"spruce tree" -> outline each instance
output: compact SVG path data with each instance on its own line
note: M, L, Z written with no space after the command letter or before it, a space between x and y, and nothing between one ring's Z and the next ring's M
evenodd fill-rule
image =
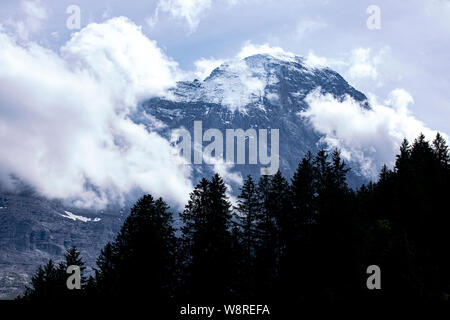
M145 195L137 201L123 225L117 237L113 243L106 245L97 262L96 282L98 286L98 292L101 297L119 297L126 300L146 301L152 303L155 308L162 305L172 302L173 290L176 285L175 281L176 241L172 224L172 216L166 203L160 198L155 201L151 195Z
M249 174L241 188L241 192L238 198L238 204L237 209L239 213L238 217L241 230L244 250L245 250L247 263L251 266L251 258L254 253L254 249L256 234L256 221L260 208L260 203L255 183Z
M277 229L277 221L273 210L273 198L271 195L271 184L272 178L267 175L263 175L258 182L257 191L260 204L260 209L256 217L257 237L255 252L256 257L255 262L255 292L258 298L266 297L275 297L274 286L277 270L277 240L278 236Z
M331 163L332 173L334 180L336 188L345 191L347 190L347 174L350 170L346 165L345 161L341 158L341 154L339 150L335 149L332 153L332 159Z
M449 169L448 168L450 164L450 158L447 144L445 140L440 133L437 133L435 138L433 141L433 149L436 156L437 160L441 166L445 169Z
M231 207L226 194L226 187L221 177L217 173L210 182L203 178L191 193L190 199L181 216L185 225L182 229L183 234L182 238L185 248L185 254L188 259L186 273L186 292L194 299L200 301L219 302L231 297L231 291L233 263L232 259L233 253L233 240L230 229L231 225Z
M31 279L31 287L27 287L24 294L17 299L27 301L61 300L66 296L67 292L65 277L65 271L63 263L58 266L55 265L52 259L49 259L48 263L43 266L40 266Z
M255 277L253 271L255 262L254 260L256 243L259 235L256 223L259 212L261 207L260 200L258 196L257 187L249 174L241 188L241 192L238 198L238 204L237 208L238 214L239 227L234 234L237 232L237 236L241 239L242 253L242 257L240 261L240 265L241 269L240 276L242 284L243 295L248 299L252 298L253 294L252 289L254 286Z
M87 282L86 275L84 274L85 268L86 270L85 264L81 257L81 252L74 246L70 248L69 248L65 254L65 259L64 268L66 268L72 265L78 266L80 268L81 278L81 284L83 288L86 284Z
M316 195L317 197L316 186L316 170L313 163L313 156L309 151L302 159L292 179L292 199L294 215L292 223L295 225L296 235L296 241L294 242L293 251L287 264L290 266L289 274L292 287L297 288L291 294L293 298L300 299L300 296L305 296L311 293L316 283L312 277L314 270L312 262L314 259L313 240L316 223L317 206Z
M272 177L269 189L269 214L275 218L276 226L276 237L275 239L277 247L277 258L278 262L282 256L286 254L287 247L294 237L295 227L293 216L291 190L289 183L283 176L279 169L276 174Z
M309 226L314 222L316 186L315 181L315 170L312 161L312 155L309 151L304 158L300 162L292 180L292 184L293 204L296 216L296 220L298 220L299 228L303 229L301 234L308 238Z
M411 151L411 147L407 139L405 137L402 142L400 146L400 153L396 156L395 169L395 170L400 172L401 173L405 172L405 175L408 171L408 165L410 157Z

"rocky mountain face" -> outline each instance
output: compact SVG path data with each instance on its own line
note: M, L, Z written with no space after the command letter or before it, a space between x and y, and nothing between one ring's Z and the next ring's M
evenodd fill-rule
M362 108L370 108L365 95L352 87L337 73L330 69L309 67L301 57L277 57L259 54L237 61L226 63L215 69L204 81L180 82L169 97L151 99L141 104L138 112L134 116L134 120L147 126L148 130L156 130L170 139L175 129L182 127L194 135L194 121L202 121L203 132L211 127L217 129L225 135L226 129L279 129L279 147L280 169L286 177L291 178L301 158L309 151L315 153L322 146L319 141L322 136L312 127L307 118L302 117L298 114L309 107L305 99L312 91L319 90L324 94L331 94L340 101L347 95L359 102ZM233 179L236 175L244 177L248 174L258 177L265 166L248 164L248 154L244 165L236 165L229 169L229 183L235 194L238 188L237 179ZM210 165L194 165L194 181L203 176L211 176L216 168ZM358 163L349 163L355 169L349 176L350 185L358 186L366 179L358 173ZM204 142L204 147L210 142ZM249 150L247 141L246 150Z
M29 193L0 193L0 299L12 298L23 291L24 287L30 280L39 265L47 263L50 258L57 262L62 260L66 249L75 246L81 251L83 258L88 266L94 266L98 254L105 244L115 236L123 221L124 213L116 210L106 210L97 212L65 207L61 202L48 200Z
M133 120L170 139L174 129L185 128L194 136L194 121L202 121L203 131L213 128L225 133L226 129L279 129L279 166L285 176L291 178L301 158L307 151L316 152L320 146L321 135L314 130L308 120L299 116L299 112L309 107L304 97L319 87L322 93L329 93L339 100L348 95L360 103L362 108L370 108L365 95L351 87L339 74L329 69L311 68L299 57L276 57L268 55L255 55L242 60L226 63L217 68L203 81L180 82L166 98L155 98L142 102L133 116ZM74 245L79 248L88 266L93 267L98 254L105 244L115 236L129 210L113 208L97 211L67 207L62 202L45 199L31 192L8 193L2 192L0 196L0 298L10 298L20 293L38 266L52 258L56 261L61 260L66 249ZM258 179L262 165L248 165L248 154L245 163L229 167L222 173L235 196L238 192L239 178L251 174ZM219 168L205 164L193 165L193 180L211 176ZM355 170L350 176L350 183L356 186L363 180Z

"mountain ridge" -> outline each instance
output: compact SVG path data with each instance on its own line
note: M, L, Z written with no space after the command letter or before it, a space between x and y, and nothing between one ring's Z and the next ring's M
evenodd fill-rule
M133 120L146 126L148 130L155 130L169 140L175 129L184 128L193 134L193 122L201 120L204 128L215 128L224 133L227 129L239 129L260 128L280 130L280 169L287 177L291 178L300 159L309 151L314 152L323 147L327 147L320 139L324 137L312 127L308 119L298 114L308 108L306 97L317 89L322 94L329 94L341 101L349 96L359 103L362 109L371 109L367 97L361 92L349 85L345 79L336 72L328 68L317 68L306 65L303 58L295 56L282 59L266 54L258 54L244 59L227 62L216 68L204 80L180 81L167 97L150 99L140 104L137 111L133 116ZM230 171L243 177L250 174L258 177L260 166L249 166L235 165ZM368 180L357 170L358 163L351 163L355 170L350 175L350 184L355 187ZM207 165L195 166L193 176L196 182L207 172L212 176L213 172ZM238 184L227 181L235 192ZM160 124L155 129L154 123Z

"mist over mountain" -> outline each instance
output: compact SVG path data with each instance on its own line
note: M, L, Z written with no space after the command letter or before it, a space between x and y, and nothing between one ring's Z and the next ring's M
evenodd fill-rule
M99 293L118 292L120 297L141 296L158 306L157 296L190 298L214 296L215 287L242 301L269 303L272 296L296 307L310 297L355 301L366 295L367 265L382 268L382 291L368 291L395 299L416 296L450 299L447 253L449 217L441 208L450 186L449 125L449 99L450 1L410 1L407 8L398 2L304 1L225 0L77 1L22 0L1 2L0 9L0 300L11 299L26 291L31 298L30 284L45 296L65 300L78 290L66 292L66 266L82 264L75 246L86 263L84 275L91 278L87 300ZM51 258L59 270L36 271ZM57 291L41 286L45 282L56 285ZM68 248L73 249L69 259L63 263ZM149 287L158 289L149 295Z
M317 91L322 95L329 94L340 102L349 97L359 103L362 110L370 110L367 97L348 84L339 74L328 68L316 68L309 66L301 57L263 54L257 54L241 60L236 60L223 64L217 68L203 81L198 80L179 82L166 98L153 98L141 104L133 120L146 126L148 130L155 130L168 139L179 128L185 128L194 136L194 121L202 121L203 131L213 128L225 133L227 129L279 129L279 169L291 178L300 158L308 151L316 152L320 147L328 147L320 141L324 135L316 131L307 118L300 113L308 109L307 96ZM212 175L214 171L221 173L235 192L245 175L259 176L264 165L249 165L248 158L249 146L247 138L246 147L246 164L232 165L220 162L214 165L194 165L194 180L198 180L201 176ZM351 185L356 186L367 180L358 169L358 162L352 162L354 169L351 175ZM203 141L203 148L209 143Z
M323 128L312 108L323 99L337 109L333 112L344 113L347 109L349 119L354 114L373 114L377 112L364 94L354 88L341 76L330 68L310 66L303 58L287 54L271 54L261 53L223 63L212 71L204 80L180 81L163 95L144 100L123 119L131 128L138 128L153 138L146 140L146 148L152 149L155 142L165 141L166 146L176 150L177 141L172 137L181 128L187 129L194 138L194 121L202 121L202 135L206 129L217 129L225 135L226 129L256 129L279 130L279 168L287 178L291 178L300 160L308 151L315 152L323 147L327 149L345 147L344 143L333 144L332 135ZM129 205L145 192L152 191L145 186L152 185L155 172L166 163L172 163L165 153L142 153L132 139L133 135L124 137L131 140L124 142L120 135L115 135L114 140L125 158L130 151L137 157L128 159L134 168L151 169L149 174L133 175L134 179L143 179L127 186L120 201L108 204L106 199L115 194L112 187L108 196L104 198L105 190L92 179L85 180L83 192L91 192L90 198L102 198L106 201L102 209L78 204L63 198L53 200L35 186L24 190L3 191L0 195L0 240L2 261L0 268L1 297L10 297L18 293L29 280L29 274L48 258L61 259L66 248L75 245L80 249L89 266L93 266L100 249L113 238L128 212ZM190 184L195 184L201 177L210 177L217 171L227 183L232 200L237 194L245 176L251 173L256 179L267 165L249 163L249 142L247 138L245 164L232 164L222 161L206 164L181 165L179 172L190 172ZM365 162L344 148L343 157L353 169L349 174L349 184L355 188L375 177L366 174ZM181 210L184 187L178 184L178 178L169 175L164 183L158 180L152 187L158 193L157 185L163 183L164 194L173 189L169 202L175 212ZM388 151L374 164L379 165L390 155ZM397 146L397 139L389 142L388 150L393 149ZM76 198L76 188L69 193ZM109 170L120 170L127 167L113 168ZM203 141L203 148L210 144ZM333 128L332 122L325 128Z
M203 121L203 129L252 128L280 130L280 168L290 175L297 159L309 149L316 150L320 146L341 149L343 157L354 169L350 181L358 184L362 177L376 178L381 165L391 162L403 138L413 139L422 131L430 140L436 133L410 113L408 108L414 99L404 90L395 88L384 101L369 93L365 96L350 86L339 74L324 66L321 59L303 59L276 46L246 44L236 56L226 60L204 59L195 64L198 70L194 72L183 70L153 41L144 35L141 28L125 17L116 17L101 23L92 23L75 33L56 53L39 44L25 45L10 33L0 30L0 59L4 62L0 68L0 94L2 106L0 110L0 148L9 151L0 153L0 184L9 191L14 191L17 178L43 197L62 200L76 207L102 209L111 204L122 206L134 200L139 194L148 193L163 197L170 203L180 207L184 205L201 170L211 172L209 166L180 166L174 151L173 131L181 126L191 131L194 121ZM245 174L260 172L260 166L234 167L226 163L216 163L214 170L223 174L228 183L239 183ZM199 77L198 81L192 81L194 74ZM218 69L210 68L223 63Z

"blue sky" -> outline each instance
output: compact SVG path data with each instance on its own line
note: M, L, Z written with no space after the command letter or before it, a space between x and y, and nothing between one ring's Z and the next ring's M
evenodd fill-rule
M373 113L364 113L351 101L338 102L329 97L309 96L310 109L306 111L316 129L325 135L328 145L341 147L347 156L372 168L374 163L391 161L403 136L415 138L421 130L431 135L436 130L450 134L450 40L450 0L373 1L325 0L157 0L153 1L21 0L1 0L0 7L0 148L9 152L0 152L0 181L7 181L11 175L20 177L48 197L72 199L75 205L103 207L112 198L118 198L136 188L157 194L175 202L184 203L192 187L189 168L182 168L169 161L172 150L170 143L155 132L149 132L131 121L128 116L142 99L163 95L179 80L206 77L210 71L224 61L237 59L259 52L301 55L309 65L327 66L339 72L352 85L366 94L371 100ZM80 29L69 29L67 9L74 5L80 9ZM374 12L367 9L375 4L379 10L379 29L368 29L367 22ZM85 189L86 183L98 186L100 191L96 193Z

